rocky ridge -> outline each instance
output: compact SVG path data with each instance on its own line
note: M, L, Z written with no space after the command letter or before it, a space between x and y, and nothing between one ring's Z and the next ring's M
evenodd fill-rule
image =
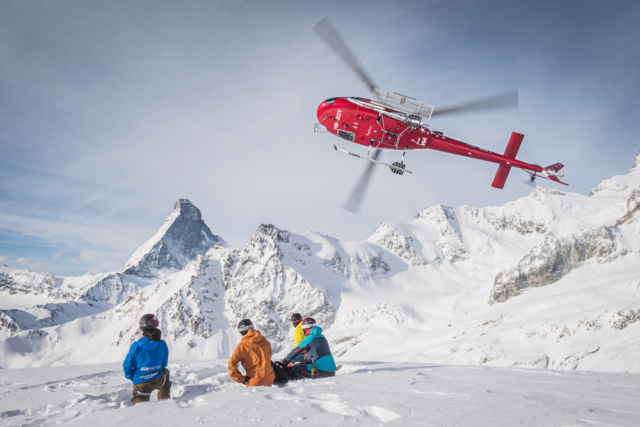
M282 262L286 255L280 245L290 244L290 233L279 229L270 224L262 224L251 238L239 257L236 268L225 296L226 307L225 314L234 326L245 318L250 318L263 335L269 339L275 353L283 349L289 333L292 329L289 317L293 312L304 313L304 317L312 317L326 328L330 327L335 318L336 308L326 290L312 286L302 275L292 268L285 266Z

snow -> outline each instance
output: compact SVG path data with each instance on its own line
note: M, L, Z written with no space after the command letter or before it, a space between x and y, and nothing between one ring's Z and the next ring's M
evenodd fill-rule
M174 362L169 365L172 383L172 400L157 402L153 394L151 402L131 406L131 383L124 378L119 364L115 364L0 370L0 424L5 426L58 424L101 427L108 425L266 425L273 426L303 423L310 426L344 425L487 426L538 425L561 426L636 426L640 413L637 403L640 398L640 386L637 376L624 374L457 366L421 363L352 362L341 366L334 378L291 382L283 388L273 387L247 388L230 380L225 360L204 362Z
M0 368L2 411L7 423L101 422L102 410L120 408L109 421L152 419L180 424L212 421L230 424L309 422L331 424L358 422L367 425L386 423L450 425L509 425L520 423L559 425L630 425L636 410L629 402L638 393L637 375L640 371L640 173L640 155L629 173L602 181L591 197L537 186L530 195L498 207L425 207L409 223L383 222L367 241L346 242L315 232L294 233L262 223L241 251L206 239L201 234L206 227L196 207L182 199L174 212L180 212L154 241L139 269L69 278L0 267ZM246 390L230 382L225 364L240 338L234 327L241 318L250 318L273 346L276 360L292 348L290 315L294 312L317 318L341 368L339 377L277 389ZM145 313L156 313L168 347L176 386L173 402L157 404L151 415L143 409L127 407L131 386L123 379L118 366L138 335L137 320ZM34 406L11 404L18 381L24 381Z

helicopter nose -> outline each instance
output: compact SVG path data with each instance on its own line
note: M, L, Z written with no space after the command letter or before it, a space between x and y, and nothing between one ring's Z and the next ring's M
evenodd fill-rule
M326 102L322 102L318 107L317 112L317 118L320 123L322 123L324 118L324 116L326 116L330 115L329 111L333 108L332 105Z

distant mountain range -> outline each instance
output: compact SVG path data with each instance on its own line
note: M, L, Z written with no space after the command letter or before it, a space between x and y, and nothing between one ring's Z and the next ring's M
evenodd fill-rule
M627 174L604 180L587 196L537 186L530 195L499 207L426 207L409 223L383 222L366 242L345 242L314 232L294 234L270 224L261 224L244 248L232 248L203 223L200 211L187 200L181 198L156 234L139 248L120 271L79 277L60 277L0 266L0 368L120 361L139 334L136 321L143 313L157 314L173 359L227 358L240 338L234 327L241 318L250 317L281 355L292 347L289 315L295 311L315 318L325 331L338 360L415 361L454 364L639 372L640 321L640 154Z

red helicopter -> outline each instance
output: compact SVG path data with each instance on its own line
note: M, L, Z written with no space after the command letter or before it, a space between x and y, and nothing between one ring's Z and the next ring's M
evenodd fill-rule
M538 176L565 185L569 185L559 180L564 176L560 171L564 165L558 163L545 167L520 161L515 158L525 135L513 132L503 155L447 137L440 132L432 131L422 121L440 115L518 106L518 93L514 91L484 99L437 109L433 106L406 96L378 89L330 24L326 17L311 29L332 48L356 73L372 92L371 98L339 97L324 100L317 109L318 122L314 129L317 133L323 125L327 131L347 141L369 147L366 157L355 154L335 145L335 149L370 162L344 209L356 213L375 164L387 166L396 174L413 173L405 168L404 160L407 150L431 149L499 164L492 186L502 190L512 167L523 170L531 176L531 182ZM403 150L401 161L390 164L377 160L382 149Z

